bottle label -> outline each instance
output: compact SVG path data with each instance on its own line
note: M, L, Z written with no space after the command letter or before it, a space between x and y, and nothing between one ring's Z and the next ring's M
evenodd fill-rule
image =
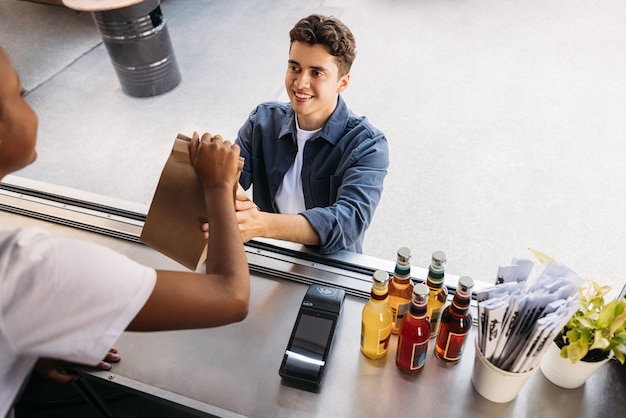
M409 311L411 304L412 303L408 303L404 304L398 304L397 309L392 307L392 310L394 314L395 322L395 328L399 328L402 320L406 315Z
M443 308L438 308L440 309L433 309L430 314L431 331L432 330L436 330L438 323L440 319Z
M411 370L416 370L422 368L424 365L426 357L428 345L428 340L420 343L414 343L412 349L412 353Z
M387 327L379 329L378 334L378 340L377 353L378 355L383 354L387 352L389 347L391 331L391 322Z
M444 308L440 308L438 309L432 309L431 313L430 314L429 320L431 327L431 333L430 338L434 338L438 335L441 316L443 309Z
M456 361L460 359L462 355L465 341L465 337L467 336L467 333L454 333L450 332L447 337L446 343L442 357L447 360Z

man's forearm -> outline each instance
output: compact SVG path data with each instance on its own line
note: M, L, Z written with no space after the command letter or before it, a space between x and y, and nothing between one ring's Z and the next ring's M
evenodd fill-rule
M277 239L299 243L305 245L319 245L320 241L319 237L312 227L308 220L303 216L299 214L286 214L266 213L262 212L264 223L266 227L262 237Z

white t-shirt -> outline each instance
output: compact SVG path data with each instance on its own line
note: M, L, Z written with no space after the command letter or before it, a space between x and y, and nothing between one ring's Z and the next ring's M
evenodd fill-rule
M7 229L0 227L0 418L6 415L24 381L39 357L50 357L88 365L97 365L143 306L152 292L156 281L156 272L110 249L89 242L54 237L40 228Z
M276 195L276 203L280 213L287 214L297 214L306 210L303 192L301 174L303 162L303 153L304 147L307 141L315 136L321 129L310 131L303 130L299 127L296 116L297 138L298 149L295 161L285 175Z

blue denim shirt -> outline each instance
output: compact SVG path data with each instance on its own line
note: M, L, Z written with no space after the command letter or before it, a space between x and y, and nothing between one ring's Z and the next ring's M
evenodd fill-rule
M320 239L319 252L323 254L333 253L344 249L361 253L364 234L370 224L382 193L384 180L389 164L388 145L384 134L370 124L366 118L354 115L347 107L343 99L339 95L337 107L321 131L305 144L303 157L302 184L306 210L300 214L305 216ZM260 105L254 110L239 131L236 142L241 148L241 156L245 158L245 164L239 182L246 191L253 184L253 199L262 211L278 213L275 197L286 173L295 160L297 149L295 115L289 103L269 102Z

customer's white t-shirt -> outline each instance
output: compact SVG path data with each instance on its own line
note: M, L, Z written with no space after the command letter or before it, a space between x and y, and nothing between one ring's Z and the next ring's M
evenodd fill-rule
M94 366L100 362L148 299L156 283L156 273L154 269L144 266L108 248L84 241L54 237L40 228L7 229L0 227L0 418L7 414L19 390L39 357L48 357Z
M303 192L301 175L303 163L303 153L306 142L314 137L321 129L310 131L303 130L299 127L296 116L297 140L298 150L294 162L283 178L283 181L279 187L275 198L277 207L280 213L287 214L297 214L306 210Z

